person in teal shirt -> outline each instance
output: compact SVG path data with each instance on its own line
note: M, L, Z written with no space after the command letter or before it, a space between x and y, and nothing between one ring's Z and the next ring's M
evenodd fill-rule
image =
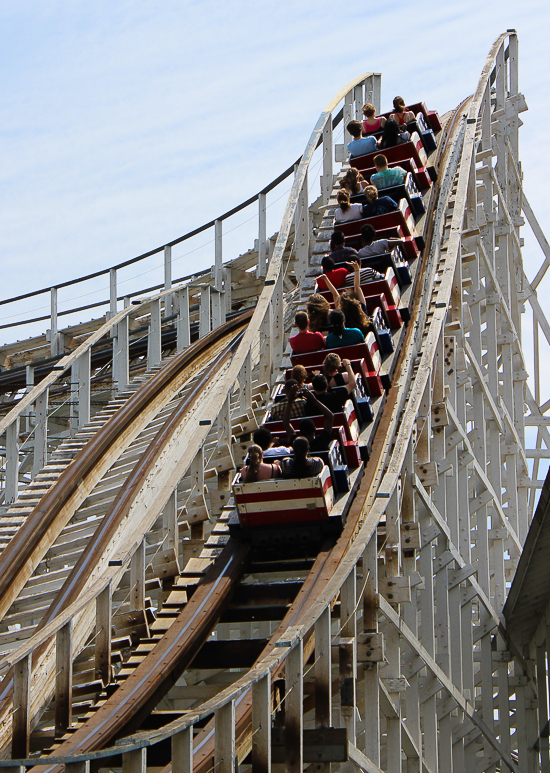
M338 310L332 310L328 317L328 322L332 327L332 331L327 335L325 343L326 348L329 349L363 343L365 340L364 334L357 328L345 328L345 317L342 311Z

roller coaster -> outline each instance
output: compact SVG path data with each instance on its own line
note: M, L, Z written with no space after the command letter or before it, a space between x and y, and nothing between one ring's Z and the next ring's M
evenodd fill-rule
M238 477L254 432L266 419L294 361L288 342L295 314L313 293L334 227L338 184L349 167L346 127L370 101L381 114L381 75L368 72L348 84L321 113L301 158L256 196L188 235L119 265L58 286L3 300L5 342L0 355L0 768L39 771L153 771L188 773L288 770L440 773L470 771L540 771L549 769L548 581L544 552L550 483L538 479L550 449L540 366L550 329L536 292L550 264L550 248L523 193L518 139L525 99L518 88L518 35L509 29L491 47L474 94L440 119L418 103L418 128L429 135L396 160L410 173L397 212L374 219L378 235L400 237L410 264L410 281L402 282L392 254L367 302L387 324L371 334L353 363L363 385L334 426L334 451L322 480L335 488L324 515L339 514L341 528L312 544L253 540L243 528L246 501L260 501L259 513L284 511L282 488L270 484L251 500ZM211 269L173 280L172 249L203 232L213 232L214 260ZM222 261L224 223L250 206L259 208L253 248L230 261ZM109 297L83 307L62 309L57 298L62 287L80 287L103 276L109 281ZM162 282L121 297L122 270L158 255ZM527 218L545 257L532 283L523 272L520 230ZM266 211L271 193L291 180L291 190L279 230L268 238ZM32 317L25 303L43 295L52 308L47 316ZM523 352L522 315L532 311L533 345ZM343 228L351 245L358 236L350 222ZM319 168L320 196L311 200ZM50 328L28 338L44 321ZM320 363L301 359L310 371ZM90 319L72 324L83 311Z

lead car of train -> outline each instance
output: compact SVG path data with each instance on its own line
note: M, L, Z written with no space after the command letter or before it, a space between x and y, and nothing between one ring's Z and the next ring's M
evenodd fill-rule
M361 259L361 268L369 266L382 273L384 278L361 286L374 327L361 344L295 355L288 347L287 368L273 389L272 398L262 424L285 443L286 435L282 422L272 420L273 403L281 396L284 380L290 377L291 366L302 364L307 369L309 383L314 373L322 370L324 359L331 350L337 352L342 359L349 359L358 383L340 413L334 415L331 443L327 451L312 453L326 463L318 476L298 479L276 479L244 484L238 471L232 484L235 507L229 522L231 536L247 540L260 547L306 546L316 544L326 535L340 532L369 458L375 433L381 418L409 319L424 241L423 236L432 183L436 178L437 137L442 128L438 114L421 103L408 107L417 119L408 126L411 136L409 141L384 150L349 159L349 164L358 168L367 182L375 171L373 159L378 152L384 152L390 167L399 166L408 172L404 184L382 190L399 204L396 211L374 217L337 224L337 228L345 234L346 246L359 249L361 245L360 229L367 223L375 227L376 239L399 238L402 242L390 252ZM334 227L334 211L329 209L321 226L311 264L314 274L321 274L320 259L328 250L328 239ZM302 285L302 300L315 290L313 276ZM325 416L311 416L318 430L323 427ZM324 290L321 294L334 306L331 294ZM299 418L290 420L296 431L300 422Z

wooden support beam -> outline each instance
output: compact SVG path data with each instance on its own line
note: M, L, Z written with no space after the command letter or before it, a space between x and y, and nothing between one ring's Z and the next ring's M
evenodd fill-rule
M171 743L172 749L172 773L193 773L193 728L189 727L173 735Z
M71 727L72 719L72 691L73 669L73 620L71 620L58 631L56 638L56 681L55 704L55 737L61 737Z
M139 749L126 752L122 755L122 773L147 773L147 748L145 747Z
M252 773L270 773L271 769L271 674L269 673L253 685L252 692Z
M111 682L111 638L112 604L112 591L111 582L109 584L98 596L96 600L96 629L95 652L95 673L96 677L102 680L105 686Z
M215 753L214 757L215 761L215 770L219 773L234 773L235 767L235 705L233 699L215 712Z
M13 691L12 745L11 753L12 759L23 759L29 757L30 715L30 686L32 662L32 652L13 665L13 678L14 682Z
M287 773L302 773L303 763L303 641L299 640L288 654L286 661L285 680L285 763Z

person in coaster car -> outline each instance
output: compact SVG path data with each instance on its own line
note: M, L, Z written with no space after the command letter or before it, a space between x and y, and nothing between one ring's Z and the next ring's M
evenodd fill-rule
M293 443L293 457L284 459L281 464L282 476L289 479L312 477L318 475L322 470L324 466L324 462L318 457L310 457L309 454L310 449L309 442L306 437L298 436Z
M362 137L362 132L363 128L361 122L353 120L347 124L346 128L349 133L354 139L346 145L351 157L356 157L375 152L378 148L376 139L372 136Z
M271 463L265 463L263 460L263 449L258 445L254 444L249 447L247 457L248 463L241 470L241 481L245 483L258 482L280 477L281 473L281 467L278 459Z
M301 390L301 393L296 386L289 394L288 402L283 421L289 439L292 445L298 434L306 437L309 443L310 450L313 452L324 451L328 450L332 437L332 431L334 419L334 414L316 398L313 392L309 390ZM299 426L299 432L295 431L290 421L291 417L291 402L299 396L304 396L308 403L308 407L313 406L315 410L313 415L324 415L325 419L323 429L317 434L314 422L310 419L301 419Z
M299 331L296 335L290 337L289 341L293 354L300 354L319 350L324 348L324 338L320 332L309 331L309 319L307 313L303 311L298 311L295 316L295 324Z

